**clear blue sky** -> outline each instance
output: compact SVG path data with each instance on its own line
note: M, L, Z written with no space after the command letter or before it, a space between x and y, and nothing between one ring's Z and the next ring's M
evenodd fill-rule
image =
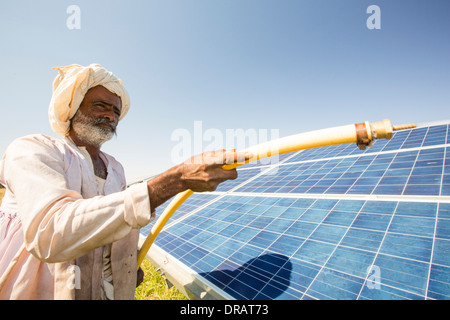
M122 162L130 182L159 172L172 166L171 152L178 142L171 140L172 132L181 128L193 133L194 121L202 121L203 130L216 129L224 133L226 129L278 129L280 136L357 122L390 119L395 123L426 122L450 119L450 0L408 0L326 0L251 0L65 1L30 1L1 1L0 6L0 109L0 155L14 138L28 134L41 133L56 136L49 127L47 110L51 95L51 84L57 73L52 67L62 65L100 63L122 79L131 96L131 111L118 126L118 136L104 145L104 150ZM69 30L66 25L68 5L77 4L81 10L80 29ZM370 5L378 5L381 10L381 30L368 30L366 22L370 15L366 11Z

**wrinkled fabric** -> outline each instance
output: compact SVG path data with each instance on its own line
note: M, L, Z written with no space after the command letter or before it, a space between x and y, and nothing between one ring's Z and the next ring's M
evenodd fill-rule
M83 153L69 138L56 139L43 135L31 135L16 140L9 146L0 162L0 183L7 188L0 209L0 299L102 299L104 246L112 243L110 256L115 299L134 299L136 276L139 229L155 218L151 211L146 182L126 188L123 168L114 158L102 152L101 156L107 167L107 178L103 187L105 196L99 188L90 160Z
M0 275L3 274L8 266L8 262L12 260L16 254L20 249L23 242L22 227L20 220L17 216L17 213L10 211L6 212L0 208ZM3 261L8 261L4 264Z
M128 94L123 85L123 82L112 73L98 64L92 64L86 67L75 64L63 67L56 67L52 69L60 71L53 82L53 92L48 112L51 127L56 133L64 136L67 135L70 127L70 121L78 109L86 93L89 89L99 85L103 86L111 92L121 97L122 108L119 120L122 120L127 113L130 107L130 99Z
M111 244L103 246L103 272L102 276L103 280L103 292L102 299L114 300L114 293L113 278L111 264ZM98 186L99 194L105 195L104 191L104 187L106 180L97 176L95 176ZM85 146L77 146L90 161L92 169L94 170L94 165L92 161L91 157L87 150Z

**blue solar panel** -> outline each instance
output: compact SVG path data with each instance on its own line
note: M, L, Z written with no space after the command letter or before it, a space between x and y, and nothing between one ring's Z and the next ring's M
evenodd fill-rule
M354 157L339 157L329 160L305 161L289 164L281 164L265 174L241 186L235 191L242 192L297 193L332 194L422 195L441 195L441 192L448 192L448 186L444 184L441 189L441 184L444 172L444 156L447 148L433 148L429 149L410 151L401 151L392 153Z
M448 124L398 131L390 141L377 141L372 149L362 151L353 146L345 145L306 150L285 158L276 166L262 168L257 166L239 169L239 179L225 183L215 192L207 194L194 194L191 201L182 205L184 209L156 240L155 245L187 268L201 281L215 290L236 299L450 299L450 163L448 149Z

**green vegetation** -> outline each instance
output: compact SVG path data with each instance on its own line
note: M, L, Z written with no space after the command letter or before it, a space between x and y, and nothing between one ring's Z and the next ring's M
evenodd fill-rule
M170 290L165 280L159 273L153 265L151 265L149 261L145 259L142 264L141 267L145 273L144 280L137 288L135 294L135 300L186 300L188 299L173 285Z

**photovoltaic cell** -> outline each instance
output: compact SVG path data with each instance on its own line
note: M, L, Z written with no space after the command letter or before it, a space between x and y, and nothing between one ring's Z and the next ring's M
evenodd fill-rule
M182 207L178 208L178 210L173 214L171 218L171 222L176 220L182 217L187 213L191 212L201 206L216 198L218 196L211 193L207 194L208 193L195 193L184 202ZM156 219L151 222L139 231L144 235L148 235L148 234L155 223L156 223L157 219L168 205L171 200L170 200L165 203L157 208L155 213Z
M305 150L284 158L275 166L240 167L238 179L224 183L215 193L195 194L180 209L185 208L156 240L155 245L191 270L198 279L216 290L237 299L450 299L450 158L448 150L448 123L396 132L391 140L377 140L373 148L360 151L352 144Z

